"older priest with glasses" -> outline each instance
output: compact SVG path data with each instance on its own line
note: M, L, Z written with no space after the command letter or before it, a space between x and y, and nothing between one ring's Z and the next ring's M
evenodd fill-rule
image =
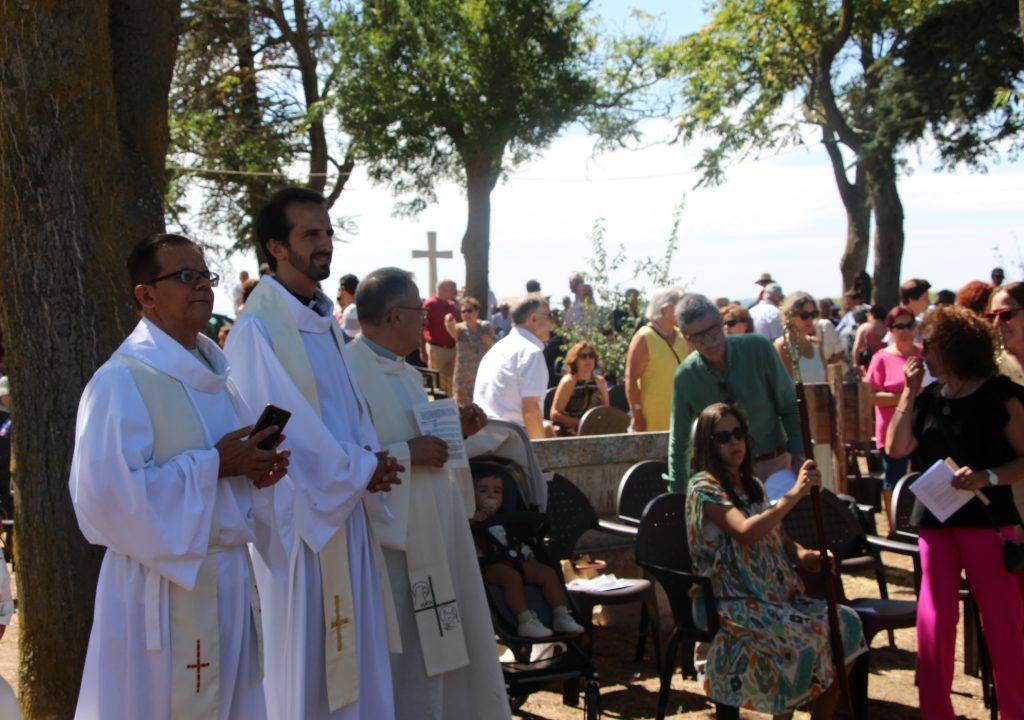
M692 424L703 410L716 402L736 405L744 411L748 419L754 457L754 476L764 480L776 472L794 466L793 459L802 455L801 431L794 386L770 340L756 333L726 336L723 331L723 322L718 308L703 295L687 294L676 305L675 313L684 337L695 351L684 360L675 374L669 443L669 488L675 492L686 492L690 470Z
M94 616L76 718L235 718L248 720L266 718L261 673L259 609L247 545L253 542L260 553L268 553L275 484L285 475L289 452L256 447L276 429L272 427L250 437L253 415L235 390L225 357L215 343L199 333L211 316L217 275L208 271L200 248L186 237L158 234L137 243L127 261L134 299L143 319L87 385L80 402L69 488L81 530L90 542L107 547L97 586Z

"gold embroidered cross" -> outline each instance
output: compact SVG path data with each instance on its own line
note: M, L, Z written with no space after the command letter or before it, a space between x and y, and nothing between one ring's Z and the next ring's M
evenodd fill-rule
M196 692L199 693L201 685L200 679L201 669L210 666L210 662L201 662L201 647L200 640L196 639L196 660L195 664L186 665L186 669L196 669Z
M335 613L335 618L329 627L336 632L337 649L340 653L343 649L342 636L342 627L350 623L348 618L342 618L340 614L340 599L339 595L334 595Z

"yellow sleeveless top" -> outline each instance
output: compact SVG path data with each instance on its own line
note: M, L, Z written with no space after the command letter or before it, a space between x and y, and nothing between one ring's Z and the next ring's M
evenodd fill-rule
M674 329L674 341L670 350L668 342L649 325L645 325L638 332L647 345L649 359L645 370L638 380L640 390L642 410L647 431L667 431L669 427L670 414L673 391L673 382L676 369L690 352L690 348L679 329Z

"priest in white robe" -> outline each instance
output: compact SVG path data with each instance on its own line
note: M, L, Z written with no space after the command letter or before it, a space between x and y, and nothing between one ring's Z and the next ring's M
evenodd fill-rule
M255 445L273 430L250 437L252 416L231 383L227 361L215 343L198 332L211 316L216 275L209 272L200 249L185 237L156 234L137 244L127 262L142 319L131 334L88 383L80 402L69 487L80 528L89 542L107 547L98 581L91 633L76 715L81 720L212 718L250 720L266 717L261 674L259 606L251 571L248 543L268 552L275 483L285 474L287 451L260 451Z
M358 287L356 299L363 334L345 347L345 357L368 402L381 443L406 469L386 501L394 520L379 527L397 611L403 651L390 657L395 684L396 717L400 720L494 720L511 716L475 546L467 519L476 511L470 476L446 465L448 447L443 440L420 433L413 409L428 402L420 373L403 360L417 346L423 325L419 292L409 273L393 267L372 272ZM471 435L487 422L483 411L472 405L462 413L463 435Z
M285 445L292 451L288 489L277 493L275 507L282 552L268 562L255 559L262 601L267 654L266 692L269 716L273 719L391 720L394 716L388 640L398 638L380 546L374 538L367 511L381 510L379 501L367 492L388 489L397 478L395 460L377 451L378 441L366 403L352 380L340 352L345 340L332 314L333 303L318 289L318 281L327 278L332 251L331 223L320 196L307 190L287 189L274 196L259 215L258 234L277 276L263 276L233 327L225 348L243 396L254 406L271 403L291 412Z

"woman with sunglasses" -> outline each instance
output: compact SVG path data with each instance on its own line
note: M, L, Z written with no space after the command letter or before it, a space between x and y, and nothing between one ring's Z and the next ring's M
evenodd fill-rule
M1000 372L1018 384L1024 386L1024 311L1024 283L1012 283L996 289L991 298L989 308L986 318L993 322L997 330L1001 344L1001 348L997 361Z
M694 435L694 474L687 489L686 510L687 534L695 573L711 577L721 626L707 651L705 691L716 702L772 714L776 719L791 718L793 709L809 701L813 719L831 718L839 695L828 635L826 602L806 597L794 564L812 572L820 571L820 552L803 547L782 533L781 521L821 479L813 461L803 463L793 487L774 505L768 505L762 483L754 477L748 425L742 413L733 406L719 403L707 407L698 417ZM866 650L859 620L851 609L839 607L847 669L854 658ZM699 596L693 608L698 619L705 613Z
M1011 485L1024 479L1024 389L998 374L992 328L980 317L962 307L939 307L927 315L921 327L924 361L914 356L905 362L906 384L887 430L886 454L897 459L913 454L915 466L925 469L950 457L959 467L951 481L954 488L979 493L943 522L917 503L912 520L918 525L921 572L917 619L919 700L922 718L953 720L954 712L950 701L961 573L965 571L971 592L979 608L1002 718L1024 718L1024 617L1021 601L1019 576L1009 573L1002 558L1002 540L1013 537L1019 518L1014 502ZM926 366L937 382L922 388Z
M472 297L464 297L460 303L461 322L457 322L451 313L444 318L445 328L449 335L456 339L456 356L453 377L455 401L460 409L472 403L477 370L483 356L495 342L496 338L494 326L490 322L479 319L480 311L480 302Z
M820 314L815 299L807 292L799 291L786 296L780 308L784 329L783 335L774 342L775 348L779 354L784 366L791 378L798 379L805 384L817 384L826 382L826 365L839 359L836 355L828 358L824 358L821 340L817 333L815 323Z
M564 375L559 382L553 399L550 418L553 422L559 436L569 436L576 435L581 418L586 411L594 407L609 405L609 397L606 379L601 375L596 373L599 358L595 348L585 341L580 341L571 348L565 356L565 366L571 371Z
M904 366L911 357L922 358L922 349L915 343L917 323L915 317L907 306L897 306L886 315L885 325L892 338L892 343L873 354L864 381L873 389L872 402L875 408L875 436L876 448L881 451L885 471L882 486L883 505L891 530L893 523L891 506L892 492L896 482L908 472L909 458L894 458L885 453L885 440L888 427L905 386Z
M720 309L725 333L727 335L748 334L753 332L753 321L748 310L740 305L735 303L730 303Z

